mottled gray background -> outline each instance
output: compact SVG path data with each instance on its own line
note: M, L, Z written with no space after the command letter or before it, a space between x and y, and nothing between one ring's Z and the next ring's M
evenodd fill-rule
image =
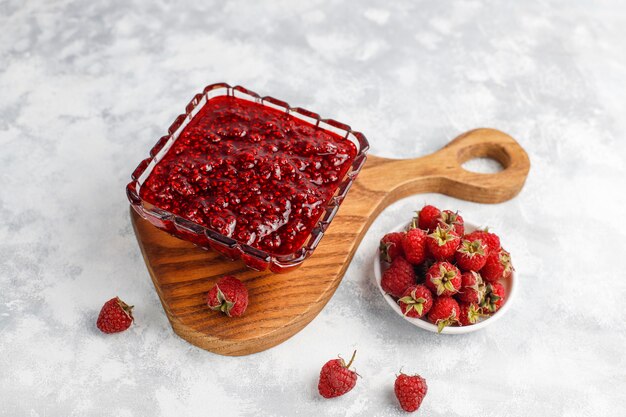
M401 415L391 391L396 371L419 372L428 380L429 392L418 415L441 416L618 416L626 411L626 332L625 215L626 13L623 1L364 1L196 2L148 1L0 1L0 416L350 415ZM370 229L333 300L306 329L275 349L243 358L221 357L196 348L173 335L154 291L131 230L124 187L135 166L195 93L217 80L240 84L348 123L368 135L374 154L399 157L416 156L434 151L461 132L485 125L509 132L528 150L533 166L523 193L512 201L491 207L435 195L409 197L386 209ZM372 284L372 263L379 236L426 202L461 210L465 217L499 232L513 256L521 286L518 298L503 320L476 334L448 337L421 332L395 315ZM320 366L339 352L346 356L356 347L359 351L355 367L362 376L353 392L334 401L318 398L316 386ZM136 325L122 335L103 336L94 327L100 304L117 294L136 306ZM477 162L473 168L488 171L493 165Z

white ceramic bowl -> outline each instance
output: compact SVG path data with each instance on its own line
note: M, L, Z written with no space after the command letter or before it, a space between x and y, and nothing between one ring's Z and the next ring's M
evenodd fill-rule
M500 280L506 291L504 303L496 313L486 318L481 319L475 324L468 326L452 326L446 327L442 330L441 334L462 334L477 331L486 327L494 323L508 311L510 306L516 295L516 280L515 271L506 280ZM425 318L413 318L403 315L400 307L392 297L384 292L381 286L382 272L382 263L378 251L374 257L374 275L378 289L391 308L401 317L405 320L418 327L425 330L437 333L437 326L431 323ZM472 224L466 222L465 225L466 232L471 232L479 228ZM398 232L406 229L407 224L403 223L392 230L392 232Z

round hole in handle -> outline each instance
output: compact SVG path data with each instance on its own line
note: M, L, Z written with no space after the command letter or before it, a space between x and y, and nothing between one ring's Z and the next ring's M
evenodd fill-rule
M500 162L492 158L486 157L476 157L478 158L473 158L461 164L461 166L464 170L477 173L486 174L494 174L502 171L504 168Z
M468 171L487 174L494 174L502 171L509 167L511 163L511 156L505 147L498 143L479 143L459 149L457 153L457 159L462 168Z

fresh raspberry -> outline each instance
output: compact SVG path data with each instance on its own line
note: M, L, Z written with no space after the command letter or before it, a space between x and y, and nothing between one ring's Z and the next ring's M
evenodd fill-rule
M434 230L438 224L441 213L439 209L431 205L425 205L421 210L417 212L418 223L418 227L428 232L430 232Z
M460 310L459 321L462 326L468 326L476 323L480 317L485 316L481 312L481 308L475 303L460 303Z
M382 289L387 293L397 298L401 297L407 288L416 283L416 276L412 265L407 260L402 257L397 257L391 264L389 268L385 271L382 277L381 284Z
M498 282L487 284L485 297L483 301L480 305L484 313L488 314L492 314L499 310L504 302L505 298L505 290L503 285Z
M442 296L434 299L431 309L428 315L428 320L432 323L437 325L439 334L446 327L455 324L459 324L460 306L454 298L447 296Z
M450 296L458 292L461 287L462 280L460 271L453 265L445 261L434 263L426 273L425 286L438 296Z
M325 398L331 398L343 395L353 389L356 384L357 378L357 373L349 369L350 366L353 362L356 354L355 350L350 361L346 366L345 361L341 358L328 361L322 368L320 372L320 376L318 386L318 390L321 396Z
M115 297L105 303L100 312L97 321L97 327L103 332L107 334L121 332L129 328L134 319L132 313L133 306L130 306L124 302L119 297Z
M244 284L239 280L233 276L224 276L210 289L207 295L207 305L213 310L218 310L224 313L230 317L240 317L245 311L248 304L248 291Z
M483 301L486 290L486 287L480 274L473 271L469 272L466 272L461 275L461 287L457 295L458 300L465 303L474 303L479 304Z
M459 236L464 236L464 221L461 215L458 214L458 212L453 212L449 210L442 211L437 224L441 228L454 230Z
M433 299L430 291L425 285L417 285L408 287L398 302L402 312L406 317L420 318L427 314L431 310Z
M393 232L387 234L381 239L380 244L380 253L381 259L389 263L391 263L396 257L400 256L404 256L403 242L405 237L405 232Z
M455 254L456 264L463 271L478 271L485 265L487 258L487 246L480 239L472 240L463 239Z
M418 375L407 375L402 373L397 376L394 386L394 391L402 409L407 412L412 412L418 410L423 400L427 393L428 387L425 379Z
M414 265L419 265L426 259L426 249L427 233L418 228L411 228L406 234L403 244L403 248L407 261Z
M508 277L513 269L511 264L510 255L506 250L500 249L499 251L491 253L487 258L486 263L480 271L480 273L483 279L488 282L496 282L501 279Z
M500 239L496 234L488 232L487 230L476 230L464 236L464 239L472 241L477 240L481 240L483 244L487 244L487 255L500 250Z
M452 230L442 228L438 226L433 233L429 234L426 244L430 255L435 259L439 261L450 261L454 259L455 253L460 243L460 238L458 234Z

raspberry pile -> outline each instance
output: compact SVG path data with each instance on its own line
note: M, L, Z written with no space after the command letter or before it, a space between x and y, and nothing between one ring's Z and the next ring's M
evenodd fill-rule
M381 259L387 268L383 274L381 285L384 291L396 300L405 316L416 318L426 318L438 327L439 333L447 326L468 326L495 313L503 304L506 296L504 287L500 281L509 277L513 269L509 253L501 247L500 240L497 235L486 230L477 230L466 234L463 217L456 212L441 210L431 205L426 205L419 211L406 232L395 232L385 235L380 242Z

